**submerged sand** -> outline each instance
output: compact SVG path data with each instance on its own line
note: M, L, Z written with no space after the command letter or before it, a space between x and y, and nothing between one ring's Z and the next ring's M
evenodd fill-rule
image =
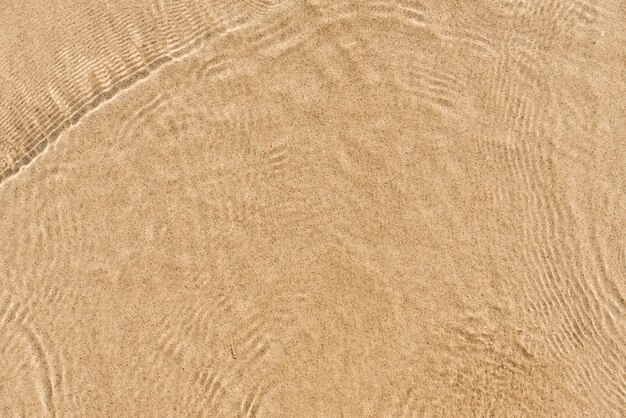
M622 416L626 411L626 225L625 38L626 6L611 0L499 1L250 1L60 2L52 8L33 0L14 2L0 1L0 300L0 416L197 416L342 417L467 416L529 417Z

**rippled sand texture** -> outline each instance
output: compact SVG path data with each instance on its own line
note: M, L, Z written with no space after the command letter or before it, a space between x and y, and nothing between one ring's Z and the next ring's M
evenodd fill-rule
M0 416L135 416L394 417L427 416L622 417L626 412L626 89L626 3L616 0L427 1L399 0L355 1L189 0L49 2L0 0L0 317Z

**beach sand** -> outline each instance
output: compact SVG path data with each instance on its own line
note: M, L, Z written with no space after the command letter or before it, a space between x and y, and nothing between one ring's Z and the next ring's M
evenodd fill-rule
M618 0L472 1L191 0L48 2L0 0L0 416L115 417L237 417L617 417L626 415L626 49L626 5Z

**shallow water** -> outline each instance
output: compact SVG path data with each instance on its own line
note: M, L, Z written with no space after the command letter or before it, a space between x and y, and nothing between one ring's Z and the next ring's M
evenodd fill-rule
M0 415L69 416L622 416L626 404L625 285L626 263L624 92L624 6L618 2L550 1L539 2L471 1L449 4L432 1L238 1L88 2L45 10L35 2L0 5L7 22L0 30L0 115L0 341L0 411Z

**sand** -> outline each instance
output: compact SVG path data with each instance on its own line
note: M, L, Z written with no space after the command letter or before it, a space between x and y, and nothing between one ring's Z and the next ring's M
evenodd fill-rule
M618 0L425 1L237 0L71 1L1 0L0 11L0 416L113 417L410 417L618 417L626 415L626 3Z

